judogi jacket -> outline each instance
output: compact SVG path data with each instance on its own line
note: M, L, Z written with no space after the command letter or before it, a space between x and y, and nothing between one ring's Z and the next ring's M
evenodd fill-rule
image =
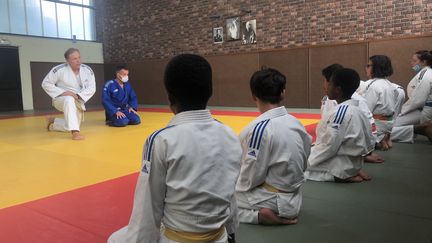
M319 131L315 144L312 148L308 161L308 170L307 168L308 179L323 181L331 181L335 177L345 179L356 175L362 167L363 163L363 156L373 150L374 146L370 124L366 117L358 108L358 101L350 99L340 104L332 111L327 115L323 115L318 125L317 131Z
M378 142L382 140L386 134L390 134L392 129L395 118L397 102L399 94L395 87L391 82L386 79L381 79L378 78L367 81L368 85L364 94L365 99L369 109L372 113L374 118L377 129L377 140Z
M371 126L372 134L374 143L377 142L376 139L376 128L375 121L372 114L369 109L364 98L356 92L354 92L351 98L351 99L359 101L358 102L358 107L368 120ZM336 109L338 105L336 101L337 100L331 100L327 97L329 96L324 96L321 102L321 119L326 119L325 115L326 116L332 115L335 109ZM316 129L316 134L326 132L323 129L325 129L325 126L317 126ZM322 129L320 130L320 131L317 129Z
M126 109L130 107L137 111L138 109L138 102L137 97L130 83L126 81L123 85L123 89L120 85L116 80L111 80L105 83L102 98L102 102L104 107L106 111L110 117L114 115L117 111L122 109Z
M78 78L74 73L70 66L66 63L55 66L48 74L47 74L42 83L42 87L51 98L55 98L59 96L66 91L71 91L75 93L81 98L76 101L78 101L82 110L85 110L85 104L94 94L96 90L95 79L94 73L90 67L84 64L81 64L79 73Z
M144 147L142 168L137 183L132 214L129 222L126 242L135 242L154 243L159 241L161 221L168 229L184 232L207 232L219 229L229 222L235 215L231 214L236 211L230 206L235 205L234 191L240 168L241 148L237 137L230 128L213 119L208 110L180 112L169 123L167 127L155 132L148 137Z
M262 114L253 121L241 132L240 137L241 143L243 150L240 174L235 191L242 192L248 191L265 183L279 190L287 192L293 192L297 190L304 181L304 171L307 165L307 159L310 153L311 137L306 131L303 125L294 117L288 114L284 106L272 109Z
M414 110L422 110L425 106L432 107L432 69L428 66L426 66L416 75L414 77L409 83L407 87L407 94L409 99L403 104L400 116L406 114Z

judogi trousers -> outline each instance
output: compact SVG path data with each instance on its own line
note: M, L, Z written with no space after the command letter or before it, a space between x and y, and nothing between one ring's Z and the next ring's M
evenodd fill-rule
M63 132L78 131L80 130L80 124L83 119L84 112L81 107L81 104L72 97L70 96L61 96L53 99L53 106L58 110L64 112L64 118L55 118L54 122L51 130Z
M424 107L423 111L417 110L412 111L402 116L398 116L395 121L395 123L391 133L391 137L392 141L400 142L413 143L414 141L414 125L418 124L432 121L432 108Z
M262 187L258 187L248 192L236 192L237 203L238 207L238 213L239 221L243 223L258 224L258 213L261 208L269 208L281 217L288 218L294 218L298 216L302 202L302 195L300 189L296 192L290 193L276 193L268 191Z

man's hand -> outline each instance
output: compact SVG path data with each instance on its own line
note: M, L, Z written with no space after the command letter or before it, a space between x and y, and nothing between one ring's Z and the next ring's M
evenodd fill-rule
M74 99L78 99L79 98L78 95L70 91L66 91L62 93L61 96L70 96L74 98Z
M131 113L131 112L138 115L138 114L133 108L129 108L129 113Z
M125 118L126 116L123 112L119 111L117 111L116 114L117 119Z

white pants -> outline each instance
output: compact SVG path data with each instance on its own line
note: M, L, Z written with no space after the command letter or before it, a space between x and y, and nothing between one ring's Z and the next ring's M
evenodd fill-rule
M55 131L67 132L72 131L79 131L81 122L83 119L83 114L84 112L81 107L81 104L72 97L70 96L61 96L53 99L53 106L58 110L64 112L64 119L60 118L55 118L54 122L52 125L52 130Z
M126 226L115 232L108 238L107 243L126 243L127 231L127 226ZM164 233L164 227L161 227L161 232L160 236L159 243L179 243L179 242L171 240L166 237ZM226 231L224 228L224 234L217 240L213 242L215 243L227 243L228 241L228 236Z
M402 116L398 116L395 121L395 123L391 133L391 137L392 141L399 142L414 143L414 125L426 122L430 122L432 119L432 109L428 107L424 107L423 111L417 110L412 111Z
M240 222L245 223L258 224L258 213L261 208L269 208L281 217L288 218L294 218L298 216L302 202L302 195L300 189L296 192L290 193L276 193L267 191L264 187L258 187L248 192L236 192L237 203L238 207L238 217Z

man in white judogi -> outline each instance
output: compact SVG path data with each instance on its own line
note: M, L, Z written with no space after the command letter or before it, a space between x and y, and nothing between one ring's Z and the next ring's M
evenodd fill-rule
M358 101L350 98L359 85L359 76L353 69L341 69L335 73L329 84L328 91L329 98L338 102L338 106L334 110L330 110L329 114L323 114L318 126L317 131L321 131L317 134L317 140L312 148L308 161L308 167L305 173L307 179L319 181L328 181L359 182L365 180L370 180L370 177L361 171L363 164L363 156L373 150L374 145L370 123L358 107Z
M207 61L201 57L189 54L183 54L173 58L168 64L165 73L165 84L174 116L166 128L157 131L148 137L144 147L143 156L143 164L136 187L132 213L128 226L112 234L108 240L109 243L126 242L154 243L195 242L208 242L225 243L228 239L228 234L232 235L238 225L234 192L240 168L241 148L238 138L231 129L214 119L205 107L212 93L211 68Z
M262 114L247 126L240 135L241 144L243 150L240 175L236 187L236 194L239 211L239 221L244 223L261 224L295 224L302 204L301 184L305 181L303 173L306 168L306 162L310 152L311 137L307 133L302 124L295 118L288 114L284 106L280 106L280 102L283 98L285 89L285 77L275 69L265 69L255 73L251 79L251 88L253 96L258 108Z
M47 120L47 129L51 131L72 132L72 140L81 140L85 138L80 133L80 126L85 110L85 104L94 94L96 90L95 79L94 73L90 67L81 63L79 50L74 48L69 48L64 55L67 62L51 69L51 70L44 79L42 83L42 87L53 100L52 101L53 106L58 110L64 112L64 119L60 118L49 117Z

